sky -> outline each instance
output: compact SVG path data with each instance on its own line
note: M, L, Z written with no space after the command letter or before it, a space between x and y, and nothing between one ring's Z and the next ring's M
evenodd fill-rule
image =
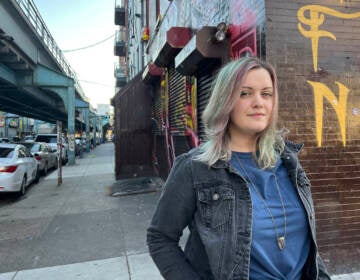
M115 0L33 0L45 23L60 49L64 51L85 47L95 44L109 37L115 33L116 27L114 23ZM66 59L77 74L81 86L85 94L90 100L91 105L96 108L98 104L110 104L110 99L114 96L115 92L114 64L116 60L114 53L114 37L111 38L95 46L81 50L69 52L64 52Z

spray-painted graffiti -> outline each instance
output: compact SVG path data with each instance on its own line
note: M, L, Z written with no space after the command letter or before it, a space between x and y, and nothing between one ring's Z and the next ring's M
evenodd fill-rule
M323 24L325 20L325 14L342 19L354 19L360 17L360 12L350 14L346 14L327 7L316 5L307 5L300 8L297 14L299 22L298 29L303 36L311 39L313 66L314 72L318 72L318 54L319 38L324 37L328 37L336 41L336 36L331 32L323 30L319 30L319 26ZM323 103L325 98L331 105L335 111L340 127L341 136L343 145L346 146L346 121L347 103L348 95L350 90L343 84L339 81L335 81L338 87L338 99L336 96L325 84L318 82L308 80L307 82L312 86L314 96L314 100L316 123L317 142L319 147L322 146L323 114L324 114ZM308 31L302 26L305 25L309 26ZM304 16L307 11L309 16L309 17Z
M169 117L169 92L168 88L169 80L169 74L167 70L165 74L165 79L162 80L160 86L161 84L161 92L163 100L163 119L162 117L163 125L163 129L165 141L166 152L168 164L168 170L170 171L171 168L175 158L174 144L172 135L170 130Z
M185 135L189 137L191 147L196 147L199 145L200 141L198 136L197 125L197 117L196 119L197 114L196 91L197 93L196 86L196 79L193 77L187 77L186 86L186 104L184 120L185 126Z
M338 120L340 125L342 141L344 146L346 145L346 114L347 100L349 89L345 86L339 82L334 82L338 85L339 92L338 94L339 98L336 98L335 94L325 85L321 83L312 81L306 81L313 87L315 108L316 122L317 138L318 146L322 146L322 139L323 117L323 102L324 98L327 99L334 109L337 115Z
M327 14L338 18L345 19L352 19L360 17L360 12L350 14L346 14L323 6L315 5L308 5L304 6L298 10L298 18L300 22L298 25L298 29L303 36L311 39L312 50L313 56L313 61L314 71L317 72L318 70L318 46L320 37L328 37L336 41L336 37L333 33L323 30L319 30L319 26L323 24L325 20L325 14ZM309 31L303 28L302 24L309 26ZM309 12L310 17L308 18L305 17L305 12Z

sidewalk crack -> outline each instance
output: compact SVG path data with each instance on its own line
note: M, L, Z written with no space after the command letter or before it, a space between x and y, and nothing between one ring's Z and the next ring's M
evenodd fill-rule
M125 257L126 255L126 263L128 271L129 276L129 280L131 280L131 276L130 267L128 259L128 255L126 253Z
M15 278L19 271L16 271L14 275L11 280L15 280Z

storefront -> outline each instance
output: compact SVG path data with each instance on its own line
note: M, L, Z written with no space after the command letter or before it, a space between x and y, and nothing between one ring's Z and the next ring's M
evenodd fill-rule
M152 148L151 113L153 91L151 86L142 83L141 74L138 74L119 91L112 100L112 104L115 109L115 163L115 173L116 179L129 178L155 175L152 166L152 156L151 152Z

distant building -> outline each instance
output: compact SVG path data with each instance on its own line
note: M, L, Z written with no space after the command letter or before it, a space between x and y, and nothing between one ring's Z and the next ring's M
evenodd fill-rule
M97 104L97 114L100 115L110 115L110 109L111 105L107 104Z
M26 135L32 134L33 133L34 125L34 119L29 118L25 117L19 116L15 114L0 112L0 137L8 137L6 138L18 137L22 138Z
M97 107L97 115L101 116L105 116L107 118L103 118L104 120L106 119L110 126L112 126L114 122L114 107L109 104L98 104Z

